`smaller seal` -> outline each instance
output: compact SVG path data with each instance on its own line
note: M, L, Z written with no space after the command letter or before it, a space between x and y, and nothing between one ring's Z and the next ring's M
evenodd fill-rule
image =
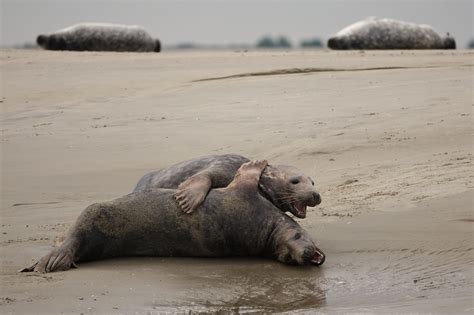
M150 189L165 188L177 189L175 197L184 213L190 214L202 204L210 190L214 188L223 188L230 184L238 170L243 164L250 160L246 157L235 154L224 154L205 156L177 163L166 168L148 173L141 178L135 187L134 192L144 191ZM297 168L284 165L268 165L263 172L259 184L260 192L270 200L283 212L289 212L299 218L306 218L306 206L313 207L321 203L320 195L314 186L314 181ZM271 181L280 185L266 185ZM273 191L268 191L265 187L273 187ZM273 201L269 196L274 196ZM295 202L299 200L304 202Z
M456 44L454 38L450 37L449 34L445 37L440 36L430 25L423 25L385 18L371 17L350 25L340 31L328 40L328 47L332 49L347 50L396 49L456 49Z
M153 39L141 26L101 23L80 23L57 31L49 35L42 34L37 37L37 44L47 50L95 51L137 52L161 52L161 42L157 39Z

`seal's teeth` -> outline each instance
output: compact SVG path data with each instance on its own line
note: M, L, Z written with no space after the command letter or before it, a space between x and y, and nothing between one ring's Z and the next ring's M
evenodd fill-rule
M317 252L314 252L313 256L310 261L311 261L311 263L318 266L322 265L325 261L325 257L324 253L323 253L319 251L315 251Z
M306 205L298 203L296 203L295 202L294 207L297 211L298 213L302 214L302 215L306 213Z

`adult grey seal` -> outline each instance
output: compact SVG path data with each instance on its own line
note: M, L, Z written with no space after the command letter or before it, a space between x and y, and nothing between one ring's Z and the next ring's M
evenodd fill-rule
M443 38L430 25L423 25L385 18L370 17L364 20L354 23L341 30L328 40L328 47L334 49L359 49L363 50L376 49L456 49L455 39L449 36Z
M42 47L49 50L97 51L138 52L161 52L161 42L157 39L153 39L141 26L101 23L80 23L57 31L49 35L39 35L37 38L37 44Z
M176 191L167 189L160 189L137 192L115 200L91 205L84 210L63 243L32 266L21 271L51 272L70 269L77 262L88 261L123 256L185 256L190 257L259 256L272 257L285 264L320 265L325 261L325 255L313 242L307 232L288 216L276 209L274 204L260 194L258 187L259 179L267 165L266 160L244 163L237 172L233 181L225 188L211 190L200 209L191 215L184 214L179 208L173 196ZM274 184L280 184L281 177L269 177L263 184L269 193L275 190ZM273 195L273 201L278 199Z
M250 160L246 157L235 154L226 154L222 155L213 155L201 157L181 162L160 170L148 173L141 178L135 187L134 192L142 191L152 188L167 188L178 189L175 196L184 212L191 213L202 203L211 188L223 188L230 184L240 166ZM266 180L270 177L280 177L280 185L271 192L264 192L266 187L262 186L262 192L270 194L276 198L286 199L290 202L282 204L281 210L290 212L298 218L306 218L306 205L315 206L321 203L321 197L314 187L314 181L296 168L277 164L274 168L270 167L265 170L262 180ZM299 204L296 200L306 200L305 204Z

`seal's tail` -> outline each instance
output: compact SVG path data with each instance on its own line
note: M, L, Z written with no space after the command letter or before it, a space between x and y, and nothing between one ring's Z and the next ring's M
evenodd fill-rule
M71 252L62 247L55 249L51 252L40 259L40 260L30 267L26 268L20 270L20 272L36 272L45 273L57 271L63 271L68 270L71 268L77 268L74 262L74 258Z

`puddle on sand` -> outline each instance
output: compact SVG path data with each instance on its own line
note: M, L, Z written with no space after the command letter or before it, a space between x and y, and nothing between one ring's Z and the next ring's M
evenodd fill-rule
M249 313L274 312L287 312L297 310L318 308L325 305L326 297L319 280L321 272L318 268L296 268L282 265L271 261L255 259L237 259L232 262L220 260L214 261L205 259L205 261L193 261L192 266L179 266L176 273L186 278L187 286L179 296L169 297L167 301L160 298L154 301L148 306L153 310L161 312L182 313Z

